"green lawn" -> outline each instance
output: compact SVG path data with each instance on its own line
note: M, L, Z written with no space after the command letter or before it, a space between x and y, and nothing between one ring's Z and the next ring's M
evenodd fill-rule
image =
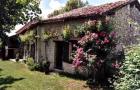
M72 79L64 76L59 76L61 75L54 73L49 74L51 75L45 75L44 73L29 71L25 65L20 63L13 62L7 61L0 61L0 90L89 90L89 88L84 87L85 85L85 81Z

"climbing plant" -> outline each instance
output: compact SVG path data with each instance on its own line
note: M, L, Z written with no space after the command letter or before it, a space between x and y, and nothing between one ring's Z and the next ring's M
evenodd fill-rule
M58 38L60 35L56 32L54 32L44 31L41 39L44 41L49 41L47 40Z
M19 36L21 40L21 42L26 43L30 41L34 42L35 38L35 35L33 30L30 30L23 35L21 35Z
M62 34L63 39L67 41L68 40L71 38L72 34L72 33L69 26L65 26L63 31Z

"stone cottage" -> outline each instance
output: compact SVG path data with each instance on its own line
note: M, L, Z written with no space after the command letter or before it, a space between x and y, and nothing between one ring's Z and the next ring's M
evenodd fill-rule
M77 38L70 38L67 42L65 41L60 37L53 39L48 40L47 42L41 39L42 35L46 31L53 33L57 32L57 33L61 34L62 33L65 26L69 25L69 26L74 34L74 26L77 25L81 25L81 24L90 20L96 20L110 18L110 20L113 25L114 29L116 32L119 39L119 44L125 45L138 44L140 41L140 26L139 28L140 22L140 5L138 1L139 0L123 0L125 1L120 1L113 3L108 3L103 5L97 6L89 6L76 9L47 19L46 20L36 21L35 20L28 23L19 30L17 32L18 35L22 35L26 34L27 31L32 30L35 32L36 36L34 43L31 43L31 49L27 49L26 45L24 45L24 56L25 58L27 54L28 56L28 52L32 52L34 54L30 55L38 62L44 59L46 59L51 62L50 69L56 70L57 69L61 70L65 72L73 73L74 72L74 68L72 68L72 64L70 63L69 62L71 53L73 48L73 44L77 41Z

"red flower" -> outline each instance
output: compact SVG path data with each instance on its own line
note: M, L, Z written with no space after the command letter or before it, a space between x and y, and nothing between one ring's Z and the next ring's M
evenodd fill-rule
M116 63L114 63L111 65L115 68L120 68L120 64Z
M110 42L106 37L104 40L104 44L108 44Z
M96 40L96 44L99 44L100 41L98 40Z
M99 36L104 37L106 36L106 33L105 32L101 32L100 31Z

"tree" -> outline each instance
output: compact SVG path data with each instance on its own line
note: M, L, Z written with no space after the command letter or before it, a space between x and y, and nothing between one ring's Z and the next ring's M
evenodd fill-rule
M38 14L42 13L41 12L39 8L38 9L39 3L37 1L33 0L1 0L0 5L0 12L1 10L0 17L0 30L3 32L7 32L14 29L14 26L17 24L24 24L26 21L31 20L34 18L38 17Z
M65 12L67 12L74 9L86 6L87 4L88 6L88 2L85 2L85 3L81 0L68 0L65 6L66 7L61 8L60 10L56 10L52 13L48 15L48 17L57 16L55 15L61 14Z
M25 24L25 22L35 19L37 19L39 14L41 13L41 11L38 6L39 6L39 0L1 0L0 3L0 12L1 10L0 15L0 37L4 43L6 41L7 37L5 33L5 32L9 32L9 31L14 29L15 25L20 24Z
M88 3L87 2L85 3L81 1L83 0L69 0L66 4L65 9L64 7L64 11L70 11L70 10L82 7L86 6Z
M10 30L13 30L15 26L15 25L20 24L24 24L28 21L35 19L38 19L38 16L41 12L42 11L38 8L39 4L39 0L1 0L0 3L0 12L1 10L0 15L0 40L1 46L0 48L2 52L0 53L4 54L2 56L4 60L5 58L5 45L6 47L9 43L9 39L8 41L9 37L6 34L6 32L10 32Z

